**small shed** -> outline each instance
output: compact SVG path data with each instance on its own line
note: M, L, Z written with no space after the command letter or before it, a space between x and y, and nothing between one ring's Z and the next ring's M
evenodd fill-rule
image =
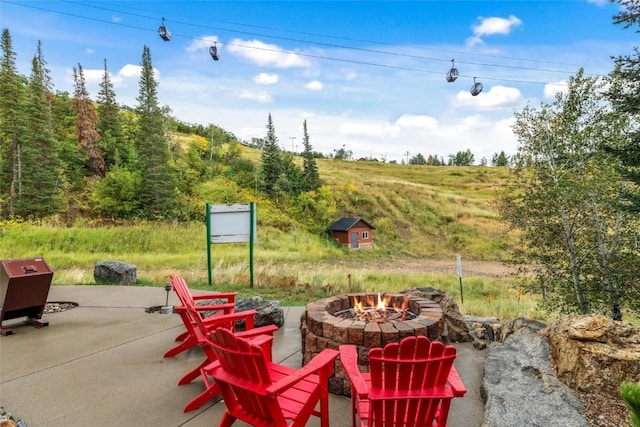
M332 236L340 245L354 249L371 249L373 246L373 235L372 231L376 228L369 222L361 217L343 217L329 227L328 230Z

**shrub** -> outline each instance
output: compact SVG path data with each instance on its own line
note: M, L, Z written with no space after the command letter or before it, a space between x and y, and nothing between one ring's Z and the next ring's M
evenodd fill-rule
M620 389L620 393L625 403L631 411L630 420L634 427L640 427L640 382L634 383L625 382L621 384Z

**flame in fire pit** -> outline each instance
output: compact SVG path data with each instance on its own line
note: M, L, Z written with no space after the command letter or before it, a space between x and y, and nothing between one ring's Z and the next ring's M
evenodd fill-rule
M358 297L353 297L353 309L354 317L359 320L372 321L384 321L385 319L394 320L405 320L408 306L408 299L404 298L401 305L394 304L389 308L389 304L392 300L391 296L386 296L382 297L380 293L378 293L377 302L374 297L367 295L364 299L364 301Z

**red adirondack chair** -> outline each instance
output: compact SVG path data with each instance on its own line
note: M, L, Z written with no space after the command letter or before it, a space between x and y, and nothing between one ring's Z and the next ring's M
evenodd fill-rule
M219 328L209 335L212 347L219 360L207 368L219 387L227 408L218 427L229 427L238 419L256 427L304 427L312 415L319 417L321 426L329 427L328 400L328 378L333 371L334 361L338 355L337 350L326 349L317 355L306 365L298 370L271 362L265 355L262 348L251 341L237 336L225 329Z
M356 347L352 345L343 345L339 346L341 362L352 384L351 398L352 404L352 426L356 426L357 415L361 426L374 427L433 426L445 427L452 398L465 396L466 390L453 365L457 350L452 346L445 346L439 342L431 342L424 336L405 337L400 343L391 343L382 348L372 348L369 353L369 373L361 373L358 369L358 357Z
M205 384L205 390L189 402L184 409L184 413L196 409L219 394L219 389L216 383L211 380L204 368L216 360L216 355L211 349L207 339L207 334L216 328L224 328L241 336L257 340L257 343L270 358L273 332L279 329L274 325L268 325L256 328L254 326L254 318L255 310L251 310L227 314L220 314L203 319L194 302L186 298L183 302L185 306L185 313L189 319L184 323L194 341L203 348L206 356L203 362L183 376L179 381L177 385L183 385L191 382L200 376ZM187 289L185 280L177 276L170 276L174 288L183 292ZM245 320L246 330L235 332L235 325L237 320Z
M233 313L235 310L235 297L238 292L218 293L212 293L193 295L190 291L184 279L175 276L171 276L172 286L182 305L174 307L174 311L179 314L187 330L176 337L175 341L181 342L169 350L164 355L165 358L172 357L198 344L198 340L197 335L194 331L195 326L191 317L187 312L187 305L192 304L198 312L217 311L208 318L220 315ZM204 305L198 305L196 301L202 301L204 300L216 300L221 302L216 304Z

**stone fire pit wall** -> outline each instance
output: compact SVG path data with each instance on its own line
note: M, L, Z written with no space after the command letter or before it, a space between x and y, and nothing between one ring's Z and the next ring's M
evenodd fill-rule
M383 294L382 297L390 297L389 306L400 306L404 299L409 299L408 310L417 316L412 320L389 320L368 322L354 319L343 319L332 314L351 308L355 297L362 301L368 297L377 302L378 294L347 294L327 298L308 304L301 318L301 330L303 365L307 364L314 356L326 348L337 349L342 344L353 344L357 346L360 372L368 372L368 353L372 347L382 347L391 342L398 342L405 337L423 335L434 341L446 341L446 326L441 307L436 303L428 299L402 294ZM335 363L334 375L329 379L329 391L334 394L350 396L351 386L338 357Z

